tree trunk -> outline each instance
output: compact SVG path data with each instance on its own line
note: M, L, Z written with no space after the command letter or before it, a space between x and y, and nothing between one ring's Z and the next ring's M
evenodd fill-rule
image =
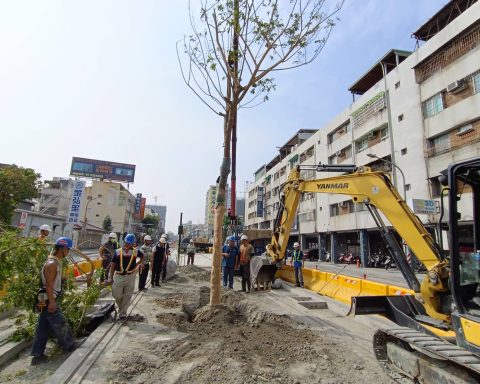
M221 268L222 258L221 251L223 244L223 222L226 209L226 188L229 172L230 174L230 147L231 129L233 122L233 113L230 113L231 109L227 107L227 112L224 121L224 152L222 164L220 168L220 176L217 184L216 201L214 216L214 234L213 253L211 277L210 306L219 305L221 302Z
M223 222L226 209L225 203L226 199L226 181L229 173L230 165L230 159L224 157L221 168L221 175L218 185L217 183L216 200L216 205L214 215L214 231L213 254L211 280L210 305L219 305L221 302L221 266L222 258L221 251L223 243Z

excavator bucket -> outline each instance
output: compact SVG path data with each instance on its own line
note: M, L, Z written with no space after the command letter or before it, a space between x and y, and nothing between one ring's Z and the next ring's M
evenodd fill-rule
M260 256L256 256L252 258L250 263L251 277L252 286L258 289L260 286L264 287L270 287L275 279L275 275L278 269L276 264L272 264L270 258L264 255Z

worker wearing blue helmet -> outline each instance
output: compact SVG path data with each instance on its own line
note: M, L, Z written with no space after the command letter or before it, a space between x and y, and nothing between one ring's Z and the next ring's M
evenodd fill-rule
M231 236L227 238L227 244L223 246L222 251L222 267L223 281L223 285L226 289L228 283L228 289L233 289L234 275L234 270L237 263L238 253L238 249L235 243L235 236Z
M62 294L62 259L68 255L72 246L72 240L67 237L60 237L55 242L52 252L48 257L41 271L41 279L42 287L39 291L36 309L39 315L31 352L32 358L31 365L36 365L47 361L48 357L44 353L48 339L49 333L53 334L64 351L72 351L80 345L80 341L75 341L66 319L58 305L57 300Z
M143 253L134 246L137 241L134 234L127 234L124 239L124 246L116 250L110 265L110 279L113 279L112 294L118 307L119 313L119 318L122 322L127 319L127 311L134 291L136 276L136 271L139 270L142 272L143 262L137 262L137 258L143 259ZM112 282L109 280L105 282Z

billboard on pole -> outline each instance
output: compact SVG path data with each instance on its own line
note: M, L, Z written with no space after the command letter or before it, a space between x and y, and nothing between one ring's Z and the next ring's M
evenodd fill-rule
M85 181L78 181L78 180L74 182L72 197L69 204L69 212L67 218L67 222L70 224L77 224L80 220L80 209L82 198L84 192L85 186Z
M77 157L73 157L72 160L70 175L73 176L85 177L97 179L104 179L116 181L130 182L134 183L135 169L136 165L111 162Z

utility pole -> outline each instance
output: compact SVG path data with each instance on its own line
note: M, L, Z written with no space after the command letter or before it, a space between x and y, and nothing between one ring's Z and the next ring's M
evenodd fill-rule
M236 217L236 154L237 132L237 109L230 112L233 114L233 123L231 135L231 153L232 161L231 184L231 211L230 211L232 219ZM234 95L238 94L236 81L238 78L239 36L239 0L234 0L234 23L233 46L232 45L233 53L233 81L234 81L233 88Z
M180 223L178 229L178 243L177 262L177 266L179 266L180 262L181 243L183 231L182 219L183 217L183 212L181 212L180 215Z

